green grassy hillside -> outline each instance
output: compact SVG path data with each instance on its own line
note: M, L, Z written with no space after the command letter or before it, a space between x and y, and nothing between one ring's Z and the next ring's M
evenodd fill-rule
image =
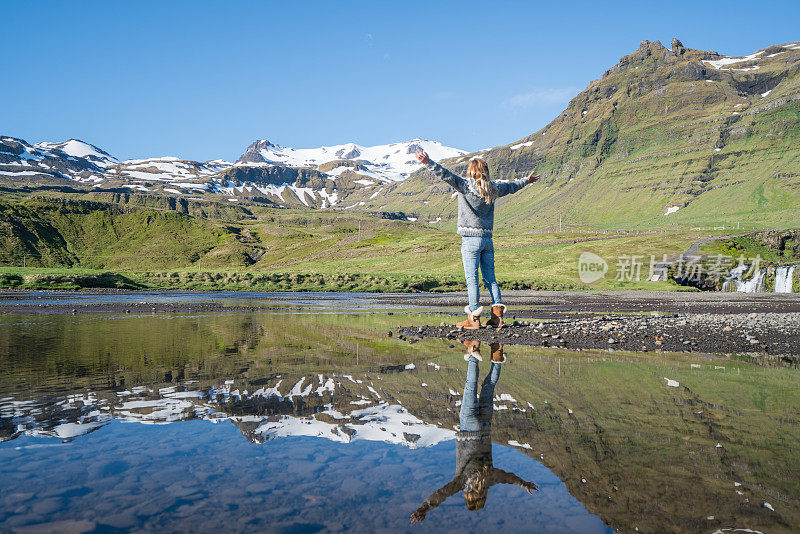
M0 201L0 266L0 286L36 289L74 289L82 287L112 287L185 289L408 291L440 291L464 289L459 237L450 231L406 221L378 219L361 214L314 210L252 209L247 217L218 219L122 203L89 201L79 198L12 200ZM586 228L553 233L505 233L495 237L497 274L504 289L599 289L630 288L675 289L674 284L615 280L617 256L636 254L646 259L677 254L708 235L697 231L609 232ZM588 287L578 280L577 259L585 250L601 255L610 263L607 278Z
M796 226L800 218L800 87L800 50L777 46L766 49L755 59L715 68L707 62L720 58L719 54L685 48L677 41L671 49L645 41L636 52L626 57L571 101L565 110L546 127L514 143L443 162L457 171L463 171L470 157L478 155L485 158L495 179L523 177L533 168L543 175L541 183L528 187L498 207L499 223L515 229L554 227L562 216L569 225L591 225L607 228L683 226L738 226L752 228ZM402 210L427 221L442 217L451 226L455 203L448 188L423 171L372 199L364 198L364 209Z

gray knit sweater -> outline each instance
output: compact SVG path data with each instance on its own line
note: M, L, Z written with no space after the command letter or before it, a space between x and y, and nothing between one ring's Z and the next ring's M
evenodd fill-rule
M492 236L494 219L494 202L486 203L478 193L474 179L461 177L431 159L426 166L438 177L455 189L458 195L458 209L457 232L460 236L471 237L477 237ZM527 178L522 178L515 181L507 182L495 182L500 197L517 192L527 184Z
M515 485L525 488L533 483L527 482L516 475L494 467L492 460L491 428L472 432L464 431L456 432L456 469L454 478L447 484L430 495L417 510L417 514L423 517L431 510L437 507L457 492L466 490L467 481L484 466L489 466L486 483L489 488L494 485L500 483Z

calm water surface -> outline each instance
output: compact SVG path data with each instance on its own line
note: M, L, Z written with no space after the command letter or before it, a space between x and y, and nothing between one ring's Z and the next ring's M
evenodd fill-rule
M255 530L283 532L355 531L500 531L514 532L703 531L740 528L788 532L798 527L798 378L794 369L758 367L747 362L698 356L585 353L505 346L509 360L497 369L495 390L483 389L483 445L456 440L468 367L463 344L431 339L410 344L386 335L393 326L442 320L432 316L387 314L370 301L368 313L359 313L358 297L302 296L282 312L136 315L3 315L0 331L0 529L86 532ZM485 502L479 511L467 510L463 489L475 486L478 472L489 472ZM491 346L480 347L478 391L491 368ZM531 496L520 486L534 482L540 489ZM259 294L253 298L269 307L278 302ZM425 517L415 525L409 520L414 512Z

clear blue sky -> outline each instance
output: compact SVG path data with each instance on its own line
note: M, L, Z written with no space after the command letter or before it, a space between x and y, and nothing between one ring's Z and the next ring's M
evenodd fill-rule
M688 47L715 50L728 55L743 55L771 44L800 40L800 1L777 2L541 2L288 2L147 2L35 2L0 0L0 133L33 141L78 138L95 144L121 158L167 155L199 160L236 158L251 141L263 137L283 146L306 147L353 142L370 145L423 137L470 150L504 144L532 133L548 123L575 94L645 40L661 40L666 46L675 35Z

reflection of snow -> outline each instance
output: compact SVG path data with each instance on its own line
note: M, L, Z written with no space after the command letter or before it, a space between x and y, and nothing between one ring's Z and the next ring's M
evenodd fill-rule
M94 393L67 396L64 400L44 406L38 401L18 401L10 397L0 399L0 416L8 419L18 430L6 439L13 439L21 434L39 437L53 437L70 440L93 431L114 420L147 424L164 424L197 419L254 423L259 426L252 432L247 432L248 439L259 441L288 436L316 436L342 442L365 440L401 444L410 448L427 447L454 437L454 432L421 421L399 404L389 405L372 386L364 386L376 399L371 400L363 396L335 409L332 403L325 404L325 409L307 416L270 415L270 411L257 410L259 415L229 415L225 409L227 403L243 403L290 402L296 406L296 398L320 397L332 399L338 386L335 379L318 374L316 378L300 377L285 396L279 390L283 380L279 379L272 387L263 386L250 394L240 388L234 389L234 380L226 380L222 385L202 390L184 390L180 385L158 389L159 398L153 398L153 389L141 386L114 393L110 400L97 397ZM63 417L61 413L51 416L52 408L70 411L70 417ZM354 385L364 382L345 375ZM354 405L365 407L348 412ZM49 420L41 420L42 414L47 414ZM326 417L338 421L332 424Z
M363 440L400 444L411 448L428 447L454 438L455 432L423 422L409 413L403 406L382 404L350 412L350 423L336 424L320 421L313 417L303 418L291 416L283 416L277 421L265 421L254 432L267 440L281 437L300 436L322 437L333 441L348 442Z

